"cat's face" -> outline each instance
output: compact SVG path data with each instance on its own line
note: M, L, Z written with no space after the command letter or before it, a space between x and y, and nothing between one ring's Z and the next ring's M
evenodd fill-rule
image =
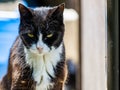
M35 10L26 7L20 4L19 3L20 20L20 22L19 33L23 43L27 50L28 50L33 53L40 54L44 54L49 52L54 49L58 48L61 44L63 40L64 30L63 18L64 4L62 4L58 6L52 8L48 8L44 7L33 9Z

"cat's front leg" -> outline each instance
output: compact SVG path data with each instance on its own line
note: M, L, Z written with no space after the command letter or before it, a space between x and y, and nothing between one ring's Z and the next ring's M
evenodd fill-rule
M53 89L51 90L64 90L64 83L62 82L57 83L55 84Z
M14 67L12 74L12 81L11 90L36 90L34 89L35 85L34 81L32 77L32 69L28 66L30 65L25 65L25 64L21 66L19 65L16 66L18 67Z
M35 90L35 88L33 82L34 81L28 80L20 80L16 82L14 82L12 83L11 90Z

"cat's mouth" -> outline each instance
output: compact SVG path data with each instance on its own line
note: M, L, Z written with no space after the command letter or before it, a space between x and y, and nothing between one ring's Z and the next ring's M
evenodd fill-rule
M34 54L39 55L44 55L50 52L50 50L51 49L47 50L44 48L39 47L39 48L34 49L30 48L29 51Z
M28 49L27 49L29 52L37 55L44 55L50 52L52 50L48 47L46 46L48 45L39 46L41 45L36 46L38 45L34 44Z

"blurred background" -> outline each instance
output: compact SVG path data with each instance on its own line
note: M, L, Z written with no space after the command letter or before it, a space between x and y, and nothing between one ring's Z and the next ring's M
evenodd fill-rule
M118 60L118 28L118 0L0 0L0 81L5 74L6 74L7 70L8 60L10 48L16 38L17 34L18 36L19 16L18 7L18 3L22 3L26 6L33 8L43 6L55 6L60 4L64 2L65 4L64 18L65 28L65 35L64 39L66 50L66 55L68 66L69 72L69 76L67 82L67 88L69 88L65 90L118 90L118 76L119 72L118 65L119 67Z

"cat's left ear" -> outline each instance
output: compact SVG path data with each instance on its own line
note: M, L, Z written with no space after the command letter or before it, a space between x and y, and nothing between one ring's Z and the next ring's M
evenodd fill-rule
M55 7L49 11L49 16L50 16L55 19L62 19L63 18L63 14L65 6L65 4L63 3Z
M21 4L18 5L18 6L21 18L21 19L28 20L32 18L32 16L33 16L31 11L30 8L28 8L25 6Z

